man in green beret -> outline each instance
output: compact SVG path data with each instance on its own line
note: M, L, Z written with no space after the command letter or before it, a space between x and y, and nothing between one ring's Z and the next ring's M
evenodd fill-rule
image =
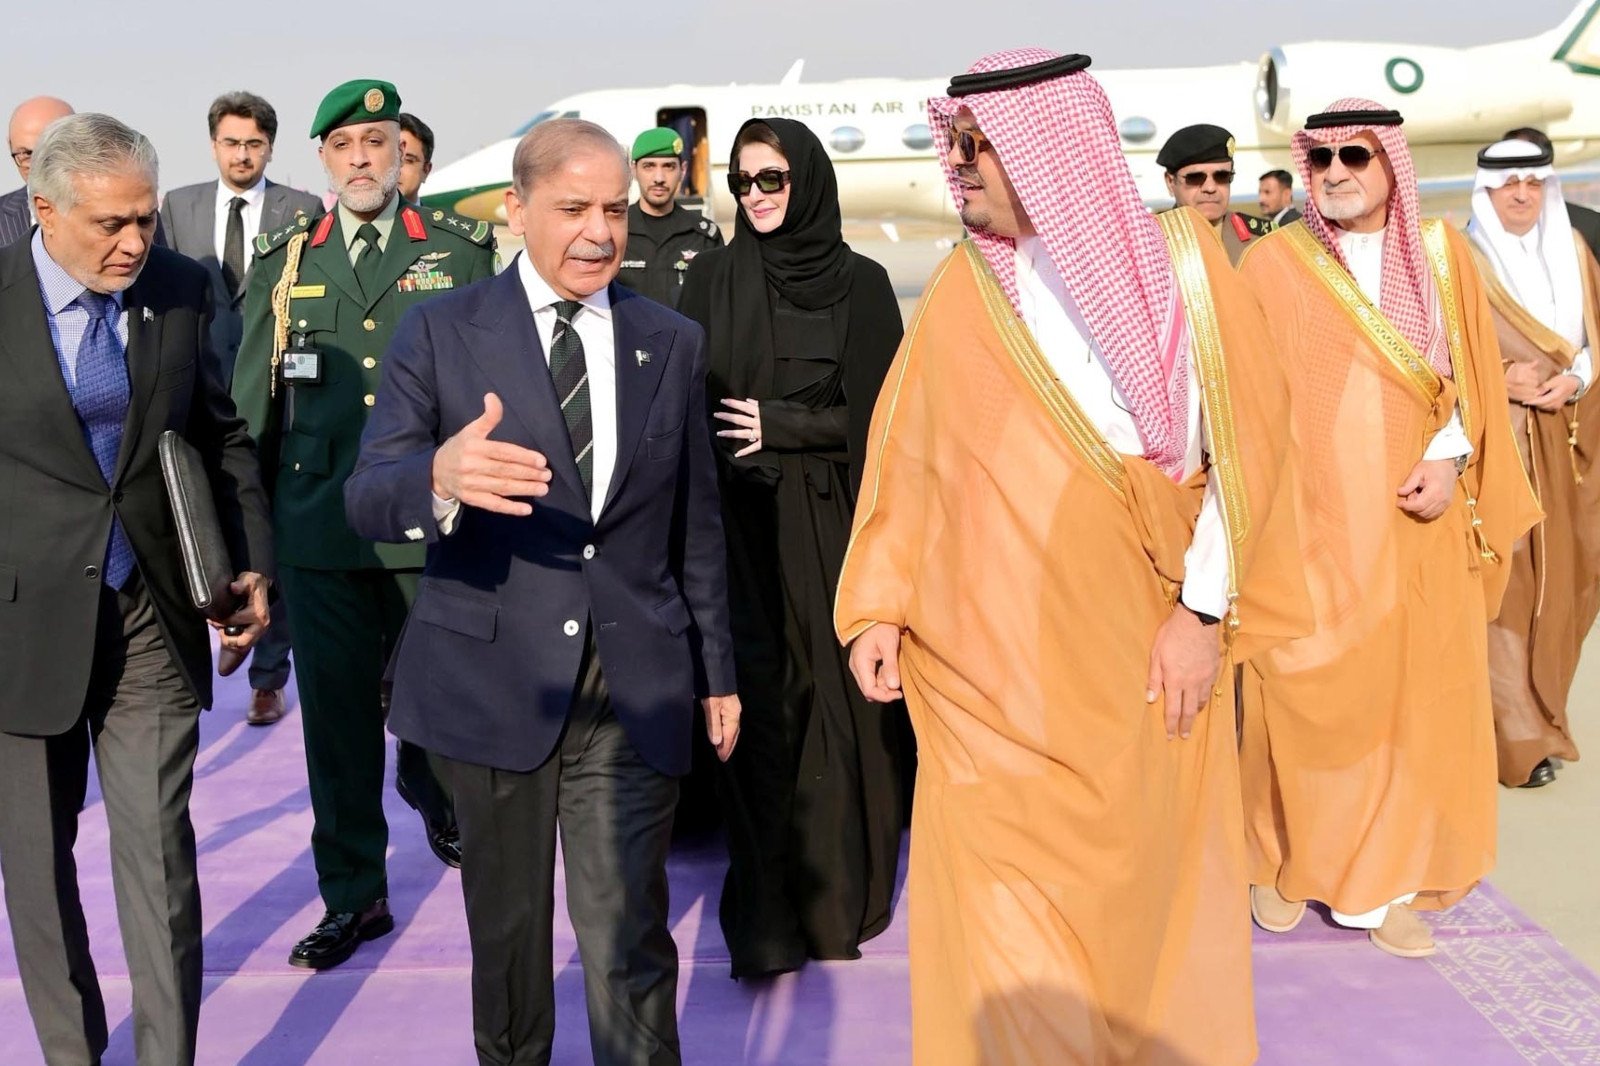
M677 205L676 196L684 175L682 138L675 130L659 127L644 131L635 140L630 154L640 197L630 208L627 245L617 282L653 300L676 309L685 272L691 260L700 252L724 244L718 226L699 212Z
M1273 225L1265 219L1230 210L1231 184L1235 176L1233 161L1235 142L1230 132L1222 127L1208 124L1198 124L1182 128L1170 136L1157 154L1157 163L1165 169L1167 186L1177 206L1194 207L1217 231L1235 267L1252 240L1271 231Z
M376 544L356 536L346 523L343 490L381 380L386 347L404 311L439 292L464 286L493 274L492 226L402 202L396 190L401 166L400 96L391 83L365 78L340 85L322 100L311 129L338 206L317 218L305 218L257 238L245 301L243 333L233 387L234 400L256 439L273 509L280 579L295 619L291 640L297 673L314 821L312 850L327 914L289 956L293 965L322 970L344 962L359 944L392 931L384 863L388 832L382 809L385 751L383 681L385 666L401 634L424 561L421 528L413 545ZM460 865L454 813L420 749L402 744L396 783L404 799L423 814L430 846L442 861Z

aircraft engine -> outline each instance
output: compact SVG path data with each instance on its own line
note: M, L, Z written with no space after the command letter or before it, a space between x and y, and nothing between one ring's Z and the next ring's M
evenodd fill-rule
M1285 138L1301 127L1305 118L1338 99L1352 96L1373 99L1404 114L1407 137L1414 141L1489 141L1514 126L1543 126L1571 115L1572 71L1558 62L1532 67L1510 94L1499 80L1486 75L1471 51L1408 46L1318 42L1272 49L1259 60L1254 103L1258 123Z

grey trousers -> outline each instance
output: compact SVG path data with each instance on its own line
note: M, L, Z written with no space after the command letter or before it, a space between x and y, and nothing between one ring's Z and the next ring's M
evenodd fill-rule
M552 943L554 861L558 826L565 866L567 903L583 966L593 1060L597 1066L677 1066L681 1061L675 1011L678 957L668 926L667 856L679 782L651 768L633 748L613 714L591 637L573 706L558 750L538 769L524 774L435 757L454 801L461 834L463 887L471 946L474 1038L481 1066L543 1066L550 1062L555 1026Z
M91 680L81 719L66 733L47 737L0 734L0 871L23 990L49 1066L90 1066L99 1062L108 1038L105 1011L89 945L72 850L85 797L92 744L110 833L114 892L132 986L134 1038L139 1066L187 1066L194 1062L202 977L201 917L194 832L187 812L198 743L198 708L162 638L147 593L136 575L124 592L102 589Z

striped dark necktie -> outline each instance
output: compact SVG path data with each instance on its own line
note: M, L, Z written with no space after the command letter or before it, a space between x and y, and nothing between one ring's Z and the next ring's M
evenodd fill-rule
M593 430L589 386L585 356L581 339L572 323L582 306L578 301L562 300L553 304L558 319L551 341L549 365L586 495L593 491Z

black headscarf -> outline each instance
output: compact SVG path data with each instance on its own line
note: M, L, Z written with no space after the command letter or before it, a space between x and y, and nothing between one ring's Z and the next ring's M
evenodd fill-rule
M777 230L764 234L753 229L741 205L737 210L734 239L728 247L729 282L711 304L709 376L726 384L733 396L761 395L768 390L774 363L772 309L768 286L799 309L819 310L842 302L850 292L853 259L843 237L837 182L833 166L817 136L804 123L782 118L748 120L738 132L759 121L776 132L790 171L789 197L784 218ZM730 159L730 174L740 171L737 150Z
M854 254L843 239L837 180L832 163L815 134L801 122L779 118L763 118L748 120L740 130L760 121L775 131L790 171L789 197L783 222L772 233L758 233L749 223L742 206L737 209L734 240L726 247L698 255L685 279L679 310L707 328L707 397L710 410L722 410L722 396L772 399L775 362L772 291L803 311L831 310L840 351L851 422L851 464L857 477L875 397L900 338L900 319L893 291L881 267ZM765 450L739 460L731 456L744 442L717 441L724 461L742 476L771 481L777 479L777 455ZM730 173L739 172L737 153L730 160Z

